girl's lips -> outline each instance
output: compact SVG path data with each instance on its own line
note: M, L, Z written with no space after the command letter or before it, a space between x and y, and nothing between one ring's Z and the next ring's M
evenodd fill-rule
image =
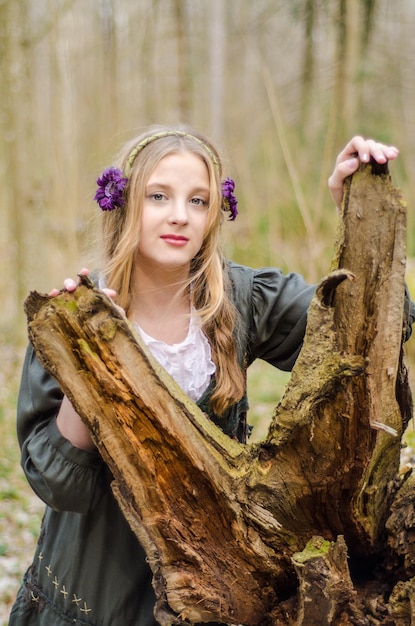
M177 247L183 246L188 242L188 238L184 236L171 234L167 234L169 235L162 235L161 238L162 239L167 243L174 246L179 246Z

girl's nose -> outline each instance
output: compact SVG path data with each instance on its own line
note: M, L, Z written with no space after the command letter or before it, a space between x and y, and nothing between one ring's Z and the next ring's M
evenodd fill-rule
M188 210L187 203L181 200L177 200L172 203L171 207L171 211L169 217L169 222L171 223L184 224L188 223Z

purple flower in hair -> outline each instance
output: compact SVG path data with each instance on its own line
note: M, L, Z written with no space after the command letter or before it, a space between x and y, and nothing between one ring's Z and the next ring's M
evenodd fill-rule
M232 221L236 219L238 213L237 204L238 206L237 200L234 194L235 183L229 176L226 180L222 181L223 208L225 211L229 211L230 215L229 220Z
M98 187L94 199L103 211L111 211L118 208L122 208L125 204L124 190L127 184L128 180L118 168L110 167L104 171L97 181Z
M223 210L230 212L229 220L232 221L235 219L238 214L238 202L234 195L235 183L232 178L228 178L222 181Z

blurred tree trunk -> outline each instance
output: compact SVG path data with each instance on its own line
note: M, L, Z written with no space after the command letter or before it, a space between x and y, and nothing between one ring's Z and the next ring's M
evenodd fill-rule
M188 23L186 5L185 0L174 0L174 6L175 24L177 48L177 66L178 102L179 118L182 123L190 123L191 115L191 94L190 75L188 57Z
M336 17L336 40L335 81L333 89L333 109L336 113L336 127L340 135L339 139L340 143L352 134L355 126L356 113L360 100L357 81L359 65L361 61L360 53L361 47L361 0L339 0L338 9Z
M376 0L339 0L335 21L336 41L335 77L333 101L333 107L336 117L336 127L341 129L339 141L343 141L356 132L356 121L359 117L358 113L362 103L362 90L363 82L360 75L366 61L373 28L375 11L377 4Z
M110 88L105 90L106 96L103 100L104 124L108 125L109 119L115 128L119 128L119 112L118 91L115 87L118 83L118 69L119 65L117 39L117 30L115 20L114 7L113 0L99 0L99 10L104 64L102 80L104 84L110 85Z
M139 43L139 57L136 61L140 68L141 78L143 87L142 92L142 97L144 101L144 117L150 124L155 124L160 122L159 103L159 86L157 78L157 68L155 54L155 42L158 36L157 28L160 10L160 0L154 0L150 5L146 13L145 19L145 27L143 30L143 35ZM136 39L135 29L133 27L131 45L132 47ZM149 81L149 77L152 77L151 85L152 89L147 88Z
M221 0L211 0L210 43L210 102L211 118L210 122L212 135L223 141L224 133L224 110L225 106L224 93L225 69L225 47L226 27L225 23L226 9L225 3Z
M156 619L163 625L214 621L255 626L262 624L332 625L361 624L411 624L401 616L410 613L415 596L413 577L413 484L399 474L401 437L411 415L412 404L402 352L404 292L406 204L382 167L367 166L348 183L333 264L334 271L320 283L310 308L305 342L283 399L277 407L267 437L261 444L243 446L227 437L200 412L148 352L121 312L84 277L77 291L52 298L34 293L26 301L30 336L42 363L58 380L91 431L98 448L114 475L113 489L127 520L143 545L153 572L157 598ZM374 620L365 622L369 606Z
M362 40L362 46L361 46L363 58L366 58L367 53L374 29L375 23L375 16L376 10L378 6L378 0L362 0L363 8L363 17Z
M304 134L308 122L309 112L311 105L314 83L315 51L314 47L315 25L315 19L316 5L315 0L305 0L304 9L304 43L301 79L302 86L301 103L301 113L300 132Z
M71 23L67 16L75 0L67 0L59 5L49 0L49 13L41 15L44 21L37 24L36 43L45 55L37 54L32 80L41 83L45 92L42 97L43 106L49 117L49 125L44 131L44 140L53 150L53 159L42 144L43 155L47 160L47 166L43 168L44 162L40 158L39 177L39 185L41 192L37 200L42 209L36 224L32 223L32 228L36 228L45 250L45 255L48 260L53 259L53 263L48 264L49 275L45 275L45 284L49 285L54 283L56 279L54 272L58 269L60 281L63 272L67 272L79 255L77 219L80 194L80 169L81 165L79 137L82 133L79 113L83 105L83 99L73 80L74 72L84 77L82 64L77 63L76 57L70 55L67 44ZM79 37L82 37L82 23L79 22ZM63 194L65 198L64 211L61 204ZM42 267L36 267L36 275L42 271ZM43 203L48 208L43 209ZM100 115L101 108L96 114Z
M3 235L2 258L7 264L2 273L7 278L9 268L13 266L14 278L12 283L8 282L1 291L5 295L3 306L10 308L16 329L23 328L24 319L21 315L21 306L25 293L25 284L26 264L31 262L26 253L26 244L28 235L25 225L28 215L33 207L34 182L30 175L36 159L36 143L33 139L33 120L30 115L32 98L31 79L31 63L29 4L26 0L7 0L0 3L0 73L2 80L2 96L0 100L1 140L1 155L5 194Z

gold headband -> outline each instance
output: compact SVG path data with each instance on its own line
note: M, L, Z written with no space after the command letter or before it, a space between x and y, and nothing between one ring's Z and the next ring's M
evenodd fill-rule
M127 159L123 172L124 176L128 178L135 159L139 152L143 150L147 145L158 139L170 136L186 137L195 141L205 149L218 172L220 175L220 166L217 157L209 146L197 137L187 132L178 130L166 130L152 135L144 139L132 150Z

